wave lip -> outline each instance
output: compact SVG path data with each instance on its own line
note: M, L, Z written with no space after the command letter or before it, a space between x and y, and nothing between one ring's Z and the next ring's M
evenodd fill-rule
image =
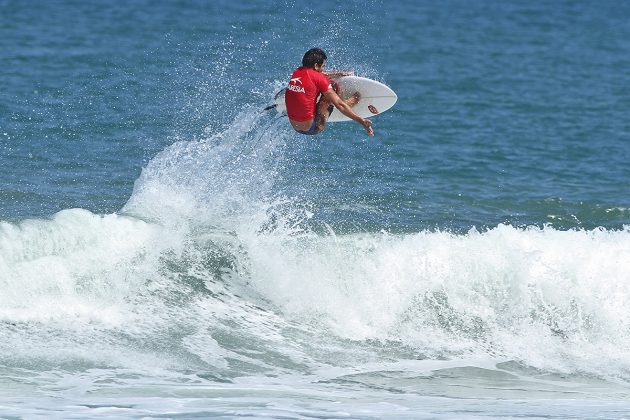
M129 275L135 264L137 270L146 269L136 265L146 255L149 244L157 248L165 241L156 227L136 219L114 214L106 215L96 215L84 209L68 209L58 213L49 220L37 219L24 221L18 224L0 223L0 286L4 292L0 295L0 319L14 322L55 319L67 316L87 316L102 320L112 313L110 306L120 302L142 284Z

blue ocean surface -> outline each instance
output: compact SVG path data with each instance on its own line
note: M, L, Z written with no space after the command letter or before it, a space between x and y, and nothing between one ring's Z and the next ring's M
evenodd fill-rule
M7 418L412 418L630 418L630 3L615 1L344 1L150 1L0 0L0 417ZM275 111L264 111L309 48L316 46L328 52L328 69L350 70L389 85L400 97L394 108L373 118L373 139L356 123L331 123L320 136L302 137Z

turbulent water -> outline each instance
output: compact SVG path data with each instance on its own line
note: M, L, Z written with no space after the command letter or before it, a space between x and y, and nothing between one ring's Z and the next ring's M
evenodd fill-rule
M0 11L0 416L8 418L171 418L252 416L263 418L630 418L630 129L628 125L630 45L630 7L622 3L470 2L347 2L305 6L291 1L242 5L231 2L24 2L3 0ZM331 124L323 135L308 139L293 132L284 118L263 110L308 48L317 45L329 52L329 65L386 82L399 94L399 104L374 120L376 136L369 139L357 124Z

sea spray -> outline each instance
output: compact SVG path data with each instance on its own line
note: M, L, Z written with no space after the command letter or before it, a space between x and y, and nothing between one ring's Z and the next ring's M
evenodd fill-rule
M371 233L337 234L331 229L314 232L306 223L318 207L282 193L274 184L284 169L282 155L290 132L284 125L255 109L244 110L230 127L203 140L176 142L153 159L136 182L134 192L120 215L95 215L84 210L64 210L51 219L1 225L2 315L6 327L32 321L22 332L32 334L32 328L56 331L58 350L72 342L76 357L90 360L91 349L99 338L112 344L111 363L129 348L172 355L174 365L211 369L223 379L253 372L334 363L345 358L320 359L322 348L334 348L338 340L355 343L354 351L378 359L382 345L401 349L403 358L457 358L482 355L547 370L628 379L630 338L626 304L630 297L630 231L605 229L560 231L550 227L516 227L508 225L463 234L427 230L409 234ZM11 337L24 341L19 328L11 327ZM39 355L45 353L40 344L30 343Z
M164 150L152 160L135 183L134 192L122 212L145 219L178 224L187 221L229 226L230 222L223 221L241 215L250 216L252 208L269 199L278 168L283 164L281 149L286 144L287 130L278 119L272 119L258 108L250 107L241 112L228 129L197 141L179 141Z

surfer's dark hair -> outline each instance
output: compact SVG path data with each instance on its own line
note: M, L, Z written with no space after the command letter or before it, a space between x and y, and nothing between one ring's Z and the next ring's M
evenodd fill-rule
M315 64L322 65L327 58L327 56L323 50L319 48L312 48L305 53L303 57L302 62L303 67L310 68L314 68Z

